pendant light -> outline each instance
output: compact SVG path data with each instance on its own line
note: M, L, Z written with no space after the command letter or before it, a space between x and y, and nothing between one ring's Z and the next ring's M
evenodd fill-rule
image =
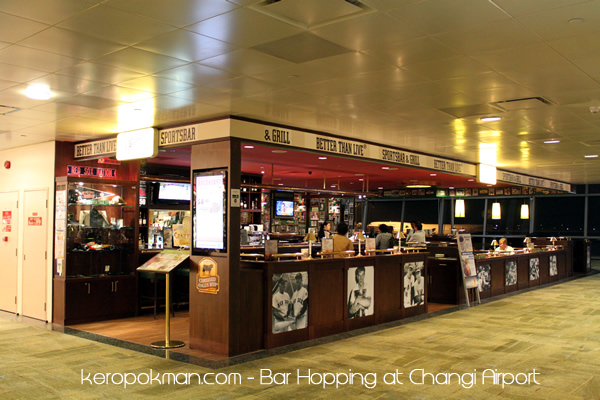
M529 219L529 205L527 204L522 204L521 207L520 214L520 218L523 219Z
M455 218L464 218L465 216L465 203L464 199L457 199L455 203Z
M492 219L501 219L501 207L499 202L496 202L492 204Z

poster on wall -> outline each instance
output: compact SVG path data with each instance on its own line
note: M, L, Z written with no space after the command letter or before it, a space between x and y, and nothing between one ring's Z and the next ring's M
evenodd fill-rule
M517 265L516 261L508 261L506 262L505 271L505 286L509 286L514 285L517 283Z
M360 266L358 267L349 268L347 276L348 300L347 308L348 312L348 319L358 318L372 315L374 311L374 266Z
M223 169L217 170L194 170L192 180L193 184L192 225L192 254L204 254L208 252L220 252L225 253L227 250L227 201L228 197L227 192L227 171Z
M220 278L218 274L218 263L213 259L209 257L205 257L198 262L198 272L196 276L196 287L199 293L218 294L220 287Z
M298 271L296 272L273 274L272 281L272 332L274 334L308 328L308 304L309 300L308 291L308 271Z
M416 262L409 262L404 264L404 281L403 285L404 295L404 308L408 308L424 304L424 289L425 289L423 273L424 267L424 261L418 261Z
M529 280L532 281L539 279L539 266L540 262L539 258L531 258L529 261Z
M549 258L549 276L554 276L558 275L557 266L557 256L555 255L551 255Z
M479 292L486 291L491 289L491 265L487 264L485 265L481 265L477 267L477 283Z

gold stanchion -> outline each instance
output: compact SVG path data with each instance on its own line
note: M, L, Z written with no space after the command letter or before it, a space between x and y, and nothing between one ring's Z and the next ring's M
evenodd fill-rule
M151 343L151 347L161 349L181 348L186 344L182 341L175 340L171 341L170 338L170 273L166 273L166 289L165 298L166 303L165 310L166 314L165 319L165 341L157 341Z

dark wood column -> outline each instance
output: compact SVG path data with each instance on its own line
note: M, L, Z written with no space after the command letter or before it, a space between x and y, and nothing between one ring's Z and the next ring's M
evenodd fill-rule
M239 189L241 178L241 153L239 139L226 139L226 140L195 145L192 146L191 161L191 171L198 169L228 168L227 229L227 253L212 253L205 256L191 256L190 267L190 348L203 350L212 353L230 356L240 353L239 345L240 319L240 208L231 208L231 188ZM199 293L196 287L198 268L199 262L205 257L209 257L216 261L220 287L218 294Z

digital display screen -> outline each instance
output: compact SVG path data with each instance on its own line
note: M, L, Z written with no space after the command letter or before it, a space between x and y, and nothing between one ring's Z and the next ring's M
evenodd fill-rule
M192 252L196 251L201 254L208 251L226 252L227 214L227 172L224 170L212 171L194 171L193 176L193 205L192 209L193 213L193 237Z
M294 213L294 203L293 201L281 200L276 200L275 205L275 213L276 217L293 217Z
M187 183L167 183L161 182L159 185L158 200L174 200L191 201L191 185Z

